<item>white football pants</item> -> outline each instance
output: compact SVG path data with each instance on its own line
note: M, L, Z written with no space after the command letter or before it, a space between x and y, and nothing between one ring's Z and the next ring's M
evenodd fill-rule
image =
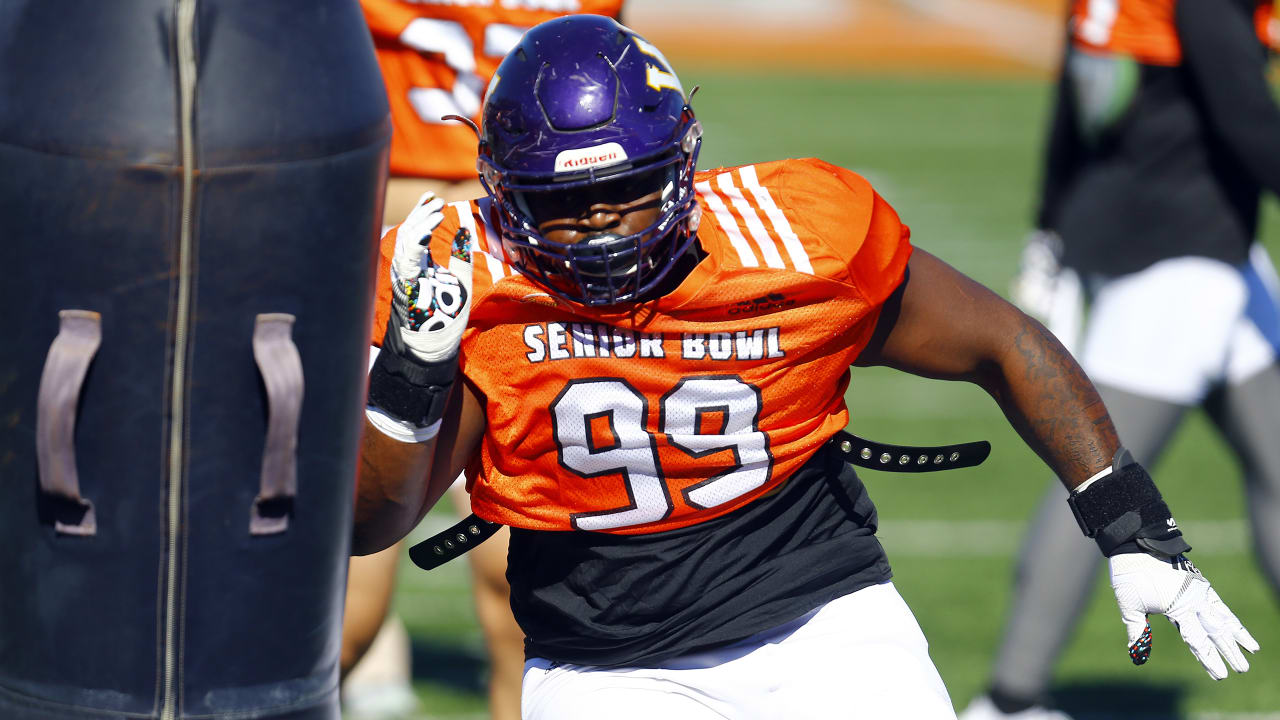
M842 596L796 620L730 646L670 660L653 667L606 668L556 664L536 657L526 662L522 698L523 720L816 720L871 718L955 719L948 693L928 654L928 645L910 609L890 582Z

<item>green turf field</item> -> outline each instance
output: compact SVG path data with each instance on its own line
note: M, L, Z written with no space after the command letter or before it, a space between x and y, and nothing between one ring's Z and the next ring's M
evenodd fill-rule
M865 174L912 227L914 242L1004 294L1030 219L1038 173L1038 153L1048 101L1048 86L1035 80L986 80L734 75L684 66L680 74L687 87L702 86L694 103L706 129L701 168L788 157L817 156ZM889 442L923 443L989 439L995 449L982 468L918 477L862 473L881 511L882 535L897 574L896 581L931 641L932 654L959 710L981 689L998 637L1021 527L1050 476L1008 427L992 401L976 388L923 380L887 371L856 370L849 397L857 433ZM1262 645L1250 673L1215 684L1198 666L1166 620L1154 620L1155 647L1150 664L1136 669L1128 663L1123 629L1107 584L1101 581L1058 671L1056 701L1083 718L1280 717L1280 605L1269 593L1250 555L1237 470L1211 426L1196 414L1184 426L1155 475L1197 551L1194 558ZM467 567L460 562L425 575L406 563L395 604L413 634L417 688L430 718L484 718L482 645L467 591ZM1269 247L1280 253L1280 214L1271 202L1264 223ZM441 510L424 524L435 530L452 517ZM953 540L936 542L945 528Z

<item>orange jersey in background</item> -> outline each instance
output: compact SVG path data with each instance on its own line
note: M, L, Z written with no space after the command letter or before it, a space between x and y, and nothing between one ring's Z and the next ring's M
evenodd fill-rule
M851 365L871 336L881 305L901 281L910 250L908 229L862 177L818 160L791 160L699 173L695 182L703 215L697 236L707 256L673 293L627 312L582 306L554 299L506 264L498 238L486 219L488 200L451 204L432 238L432 257L446 258L459 226L472 231L476 241L473 306L462 348L461 372L485 395L487 424L472 490L473 511L488 520L538 530L585 529L627 534L667 530L711 519L753 501L783 482L850 419L844 400ZM381 277L388 278L395 239L392 231L383 240ZM383 281L377 325L385 328L391 291Z
M1072 41L1077 47L1087 50L1106 51L1130 56L1139 62L1150 65L1175 66L1181 64L1182 52L1174 20L1174 12L1177 0L1073 0L1070 25ZM1258 38L1269 47L1276 47L1276 0L1259 0L1255 15Z
M1071 37L1076 46L1086 49L1103 50L1130 56L1144 64L1173 66L1181 63L1181 48L1174 23L1174 9L1176 0L1074 0L1070 22Z
M476 177L476 135L464 123L440 120L443 115L456 114L478 121L484 92L498 64L528 27L567 14L580 13L618 16L624 0L360 0L370 28L387 91L393 123L390 169L392 175L458 180Z
M1260 0L1255 13L1255 23L1258 36L1273 51L1280 51L1280 0Z

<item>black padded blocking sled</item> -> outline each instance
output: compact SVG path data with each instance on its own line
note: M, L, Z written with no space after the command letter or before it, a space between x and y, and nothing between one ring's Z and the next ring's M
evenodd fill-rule
M9 720L56 718L336 718L340 624L358 436L361 425L376 250L390 132L387 104L372 45L356 0L257 2L226 0L17 0L0 4L0 716Z

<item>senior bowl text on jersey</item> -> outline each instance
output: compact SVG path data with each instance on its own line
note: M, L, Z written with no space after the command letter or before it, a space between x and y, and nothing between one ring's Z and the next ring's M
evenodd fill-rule
M666 358L669 345L682 359L723 361L734 360L755 360L786 357L781 344L779 326L727 332L686 333L672 339L658 333L643 333L602 324L550 322L526 325L522 334L528 351L525 356L531 363L582 358Z

